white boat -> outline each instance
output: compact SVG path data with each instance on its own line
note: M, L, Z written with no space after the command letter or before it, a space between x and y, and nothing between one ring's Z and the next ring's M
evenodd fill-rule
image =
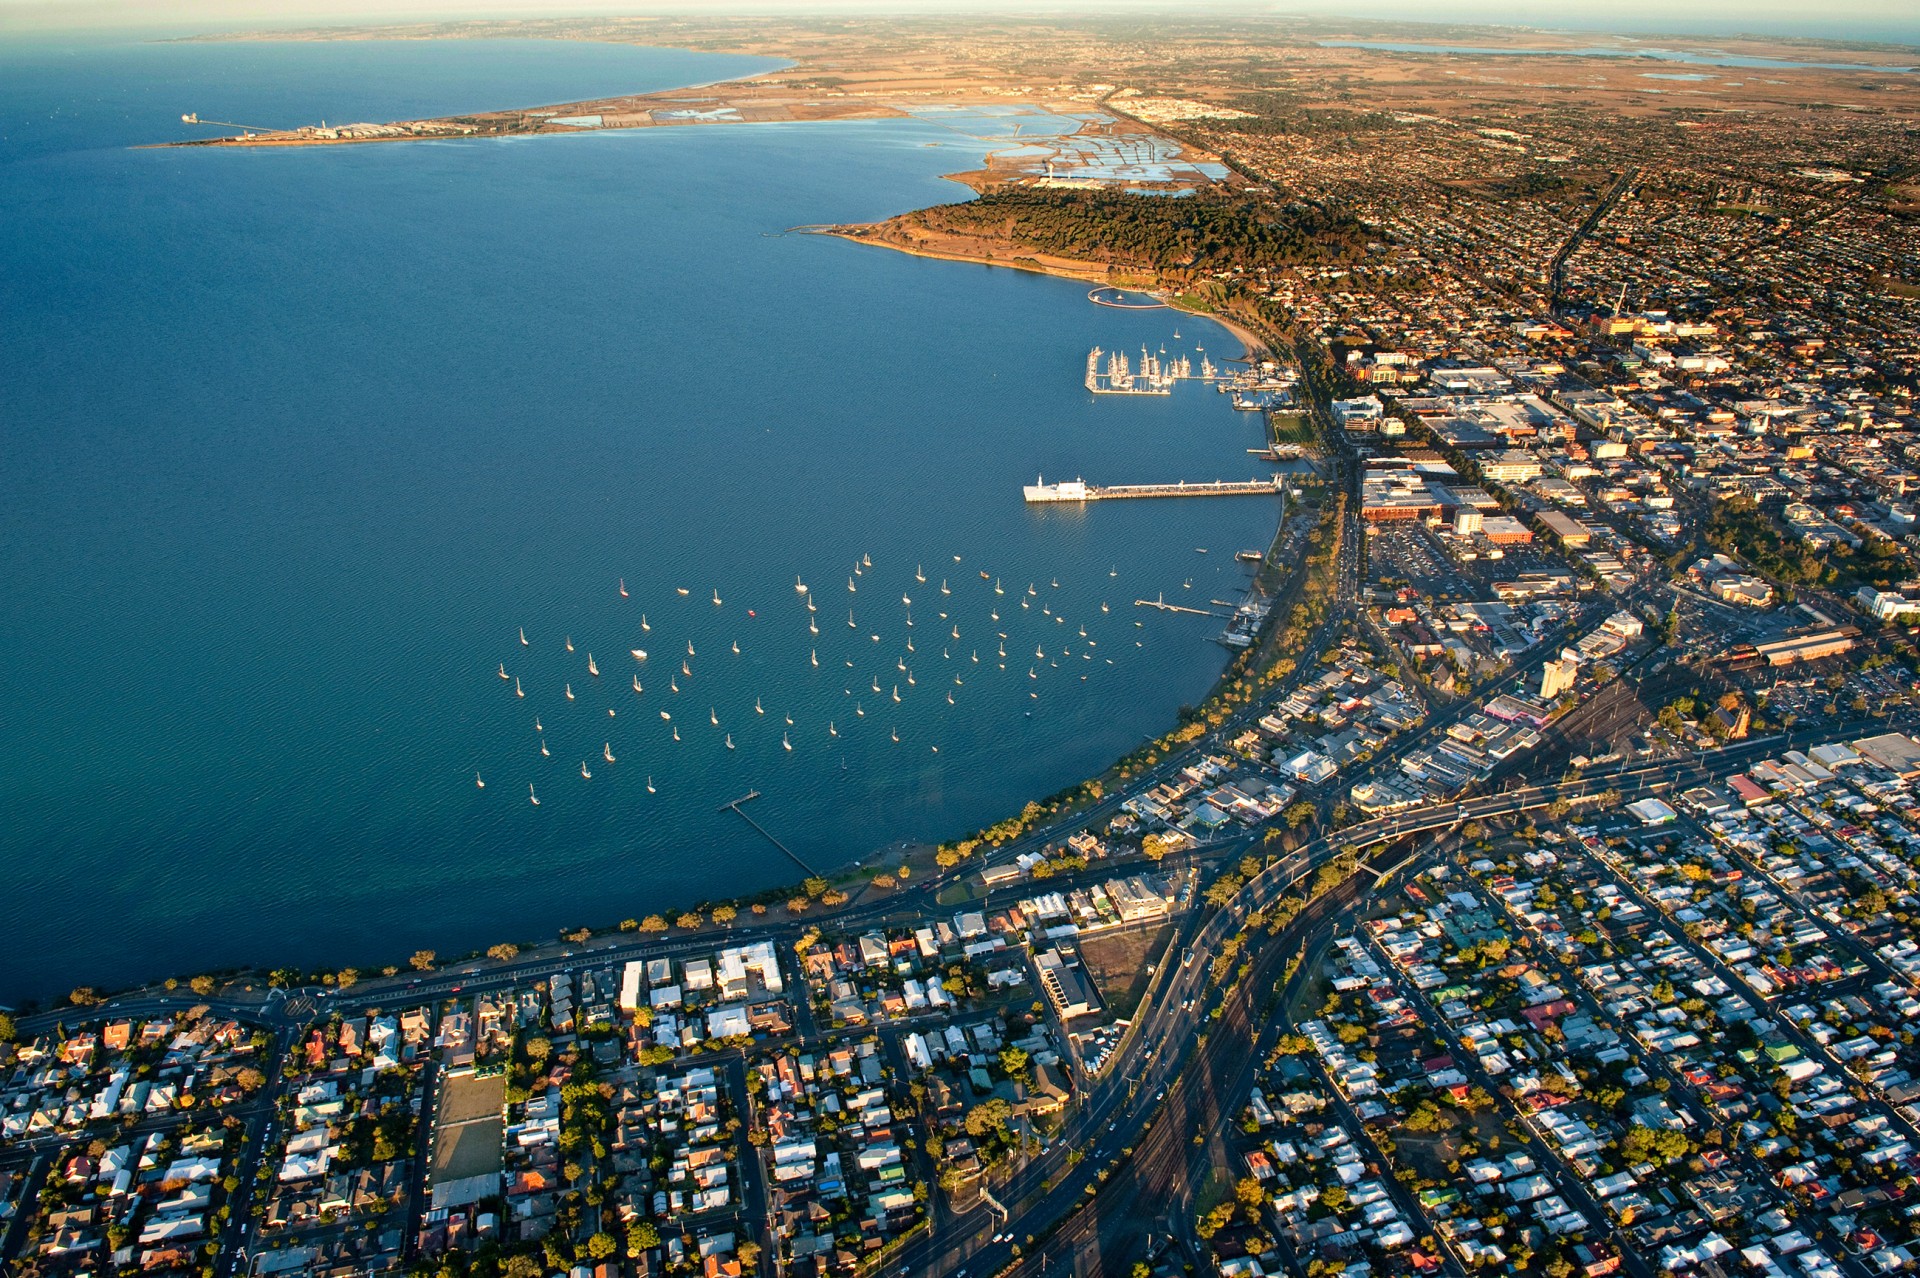
M504 664L503 661L500 665L498 670L499 676L503 681L509 679L510 677L504 669Z
M595 677L599 676L599 672L596 664L590 652L587 659L587 667L590 674Z
M901 701L901 698L898 689L897 683L892 690L892 698L897 703Z
M665 710L659 712L663 721L671 721L671 713Z
M809 620L809 630L811 635L817 636L820 632L816 621L811 618Z
M1109 605L1104 601L1101 605L1101 610L1104 614L1110 611Z
M633 678L632 683L633 691L637 694L643 693L643 688L636 674Z
M683 659L681 674L686 677L690 677L691 673L689 663Z
M603 757L607 763L612 763L616 761L610 750L610 742L603 744Z
M681 596L688 596L690 593L689 588L681 587L677 589L677 593Z
M897 729L893 729L890 734L893 742L898 743L899 739L897 732Z
M783 732L783 747L785 750L790 752L793 748L787 734Z
M926 580L922 566L917 564L916 567L916 581L922 583Z
M947 702L950 706L955 704L952 693L949 691L947 694Z
M871 567L872 563L870 555L864 553L861 562L864 567Z
M646 650L639 648L630 649L630 655L637 661L644 661L648 659L648 654Z
M681 741L677 730L677 726L674 726L672 730L672 739L676 742Z
M733 654L738 655L740 652L740 648L737 640L733 641L731 646Z
M517 697L524 698L525 694L518 677L514 679L515 687L515 692Z
M543 732L543 728L539 717L536 717L536 732Z
M1004 595L1004 590L1000 581L996 577L994 584L994 593L997 595Z
M484 781L481 777L480 773L476 772L476 788L484 789L485 785Z
M829 722L829 735L837 737L837 730L832 721Z
M519 638L520 642L523 647L529 646L529 642L524 632L523 626L519 631Z
M916 682L913 675L910 670L907 673L907 681L910 686L914 686Z
M534 790L533 783L529 784L530 801L533 806L538 806L540 802Z
M715 606L719 606L722 604L722 600L716 589L713 593L712 601Z
M565 695L568 700L574 700L575 696L571 691L570 683L565 685Z
M906 642L906 651L911 653L911 652L915 651L911 638L909 637Z
M677 676L670 676L670 691L677 694L679 690L677 686Z
M857 626L853 615L850 609L848 620L849 628L857 628Z
M1109 577L1113 578L1117 577L1117 566L1110 569Z
M656 793L656 787L650 774L647 779L646 787L649 794Z
M621 577L618 588L620 596L624 598L629 597L629 593L624 584L624 579Z
M801 577L797 575L794 588L796 593L804 595L808 590Z
M583 760L581 764L581 774L584 779L591 779L591 773L588 768L587 763Z
M647 620L646 615L643 613L641 620L641 629L645 632L650 632L650 625Z
M817 650L810 651L810 661L812 666L817 668L819 664L817 657Z
M713 726L718 726L717 711L713 708L710 707L710 721Z
M847 585L850 592L856 592L857 588L855 584L852 576L849 576Z
M569 634L565 640L565 647L566 651L571 652L575 650Z
M947 583L946 579L943 578L940 589L940 593L944 595L950 595L951 591Z
M541 753L543 757L550 757L550 750L542 737L540 747Z
M735 749L736 748L731 740L730 734L725 735L725 747L730 750Z
M902 600L903 606L911 606L911 600L909 596L903 593Z
M690 639L687 644L687 655L690 657L696 655L693 643Z
M856 716L864 717L864 711L856 701Z
M789 714L785 716L785 722L789 727L793 726L794 722Z

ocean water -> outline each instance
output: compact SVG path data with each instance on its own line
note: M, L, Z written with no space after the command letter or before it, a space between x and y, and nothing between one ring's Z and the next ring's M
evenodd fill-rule
M710 80L751 69L752 60L578 45L99 45L0 50L0 437L6 457L0 515L0 1001L237 963L368 966L429 946L449 953L796 880L799 869L721 804L757 788L752 815L810 864L838 866L904 838L953 838L1096 771L1202 696L1224 663L1217 621L1135 608L1133 599L1234 600L1245 578L1231 553L1267 543L1277 512L1269 498L1111 502L1081 510L1027 508L1018 489L1038 474L1111 483L1250 476L1258 423L1192 384L1169 398L1093 398L1080 385L1090 346L1240 353L1222 329L1172 313L1095 308L1074 282L911 257L782 228L875 217L966 194L939 175L975 166L979 144L922 121L697 127L531 139L264 150L131 149L179 135L180 112L260 124L386 118Z

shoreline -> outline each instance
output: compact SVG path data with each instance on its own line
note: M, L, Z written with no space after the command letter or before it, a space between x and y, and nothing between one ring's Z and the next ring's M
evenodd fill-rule
M823 235L857 244L886 249L913 257L1022 271L1027 273L1107 286L1106 267L1088 262L1082 270L1049 264L1037 257L993 258L923 248L860 234L858 232L879 223L841 226L806 233ZM1226 329L1242 346L1241 359L1248 360L1273 353L1269 345L1240 323L1212 312L1196 310L1182 305L1170 295L1165 302L1165 309L1215 323ZM955 175L947 175L950 180L961 180Z

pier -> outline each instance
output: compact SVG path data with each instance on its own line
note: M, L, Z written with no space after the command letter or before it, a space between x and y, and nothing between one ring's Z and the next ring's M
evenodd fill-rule
M1134 606L1150 608L1166 612L1179 614L1223 618L1232 615L1218 613L1205 609L1196 608L1166 603L1163 592L1156 600L1135 599Z
M718 811L732 811L744 820L757 832L792 861L809 877L819 877L818 872L768 831L745 811L743 805L759 797L761 793L756 789L751 789L747 794L720 807Z
M1047 485L1042 476L1036 484L1023 487L1024 499L1028 504L1077 503L1113 499L1256 495L1274 495L1283 492L1284 477L1276 476L1266 480L1195 482L1179 481L1174 483L1107 486L1092 485L1079 480Z

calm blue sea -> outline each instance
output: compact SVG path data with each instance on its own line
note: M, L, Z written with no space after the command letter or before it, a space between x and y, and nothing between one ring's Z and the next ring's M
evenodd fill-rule
M248 151L130 149L181 136L180 113L256 125L394 118L708 81L763 66L751 59L571 44L93 44L0 49L0 778L0 1000L236 963L382 964L427 945L448 953L795 880L796 868L720 804L757 787L754 816L808 861L840 865L903 838L952 838L1097 770L1203 694L1224 662L1216 621L1135 609L1134 598L1234 599L1244 578L1231 553L1266 544L1276 515L1268 499L1109 503L1083 511L1027 509L1018 488L1039 474L1116 482L1248 476L1259 426L1198 386L1165 399L1094 399L1080 385L1089 347L1240 353L1222 330L1172 313L1097 309L1073 283L778 233L789 225L870 218L965 195L939 175L975 166L982 144L925 121L697 127L535 139Z

